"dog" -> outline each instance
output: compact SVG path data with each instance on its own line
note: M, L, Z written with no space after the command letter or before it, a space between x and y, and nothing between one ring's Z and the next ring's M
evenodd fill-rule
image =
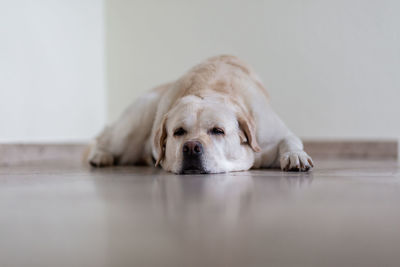
M210 58L194 67L176 81L156 87L130 105L116 122L105 128L93 142L90 148L87 160L92 166L99 167L117 165L136 165L143 164L161 166L164 170L178 174L194 174L221 173L235 171L243 171L253 168L279 168L285 171L298 171L303 172L311 170L314 166L312 159L304 150L301 140L288 129L271 107L268 94L260 79L250 67L235 56L221 55Z

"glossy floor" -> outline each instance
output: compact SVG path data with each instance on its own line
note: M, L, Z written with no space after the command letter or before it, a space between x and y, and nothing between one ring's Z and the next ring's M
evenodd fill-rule
M313 172L304 174L265 170L215 175L197 175L177 176L158 169L144 167L96 169L63 163L39 164L0 168L0 266L85 266L164 266L395 266L400 266L400 169L396 162L380 161L337 161L319 160Z

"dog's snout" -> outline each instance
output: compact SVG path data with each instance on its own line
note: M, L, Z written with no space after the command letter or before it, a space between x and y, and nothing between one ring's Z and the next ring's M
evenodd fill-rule
M197 141L189 141L183 144L183 152L184 156L199 156L203 154L203 147L201 143Z
M192 174L195 173L206 173L208 172L204 169L203 162L203 145L198 141L189 141L184 143L182 150L183 154L183 157L181 173L187 174L188 173Z

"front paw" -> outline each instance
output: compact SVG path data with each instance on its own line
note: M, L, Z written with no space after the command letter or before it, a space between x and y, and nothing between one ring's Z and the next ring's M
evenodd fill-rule
M303 172L309 171L313 166L314 168L314 164L311 158L306 152L302 151L292 151L284 153L280 157L280 165L282 170L285 171L305 171Z
M93 148L90 152L88 159L89 164L94 167L99 167L112 166L114 163L114 158L112 154L96 148Z

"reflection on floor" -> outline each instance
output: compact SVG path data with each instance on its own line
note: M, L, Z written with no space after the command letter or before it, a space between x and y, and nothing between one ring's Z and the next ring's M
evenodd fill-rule
M275 170L259 170L226 174L177 176L158 169L145 167L124 167L97 169L63 163L55 163L28 165L0 168L0 266L97 266L274 266L400 266L400 167L394 161L316 160L317 167L310 173L285 173Z

